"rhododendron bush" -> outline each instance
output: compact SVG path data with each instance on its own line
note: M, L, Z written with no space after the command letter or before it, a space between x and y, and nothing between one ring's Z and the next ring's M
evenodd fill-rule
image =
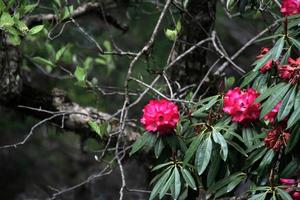
M162 198L168 194L174 199L185 199L192 189L201 194L204 190L204 198L218 198L235 194L251 200L274 199L300 199L300 181L299 177L300 169L299 147L300 127L300 56L300 43L297 38L299 34L299 17L300 1L296 0L283 0L280 11L283 17L278 19L282 25L278 27L274 34L262 40L272 40L269 47L262 47L261 51L253 62L252 70L234 85L226 83L227 89L217 95L204 98L197 102L191 103L173 102L164 98L151 100L144 108L141 122L144 127L145 133L133 144L131 155L142 149L154 153L156 160L152 169L153 173L151 199ZM228 1L228 6L235 7L234 1Z
M172 199L181 200L246 200L300 200L300 0L75 0L42 1L38 0L0 0L0 112L4 115L0 119L1 128L0 139L0 200L56 199L71 200L116 200Z

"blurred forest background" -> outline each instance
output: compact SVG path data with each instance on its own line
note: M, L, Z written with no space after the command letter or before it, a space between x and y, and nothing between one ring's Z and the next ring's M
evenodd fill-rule
M23 38L20 47L22 54L22 75L26 83L40 91L50 94L54 88L65 91L72 102L76 102L82 106L90 106L107 113L115 113L123 104L123 95L103 95L94 88L85 87L71 75L76 70L76 66L81 66L91 84L97 85L107 92L123 92L123 86L128 68L132 59L132 55L100 55L99 50L93 41L74 24L67 19L57 24L53 21L43 21L45 28L37 34ZM15 148L5 148L0 150L0 199L7 200L33 200L49 198L55 191L75 185L85 180L91 175L96 173L104 167L102 163L98 162L95 158L105 146L106 142L101 143L98 139L84 138L73 130L67 130L51 123L46 123L34 129L34 133L26 143ZM75 19L81 28L98 42L105 51L114 51L119 48L126 52L138 52L149 39L160 15L165 2L156 0L124 1L100 1L106 19L91 11ZM262 30L267 27L269 18L268 13L258 12L255 16L241 15L231 17L227 14L221 1L216 3L216 13L214 23L214 27L228 55L232 55L242 46ZM169 29L173 29L183 13L172 4L172 9L165 17L159 30L150 56L136 64L132 76L137 77L148 83L155 78L156 74L167 61L173 41L164 34ZM16 143L23 139L30 131L33 126L41 120L27 110L18 108L14 102L4 102L0 108L1 115L0 122L1 131L0 138L0 146ZM113 165L115 169L107 176L101 177L63 195L61 199L102 200L118 199L121 185L120 173L115 163ZM125 199L147 199L147 193L139 192L130 189L148 190L150 178L149 172L151 158L146 155L135 155L133 160L126 155L123 162L127 183L125 194ZM31 14L63 13L67 9L72 11L87 1L75 1L65 2L57 0L53 1L41 1ZM245 51L234 61L247 72L263 44L255 43ZM138 126L142 107L154 94L149 92L148 96L144 97L140 103L131 109L129 116ZM212 76L216 89L221 87L224 75L238 78L242 76L231 68L227 67L220 78ZM218 57L214 51L207 48L206 66L211 66ZM130 92L139 94L144 88L137 84L130 82ZM55 61L56 54L63 47L64 52L59 59ZM47 64L36 57L46 58L54 61ZM25 1L28 5L37 3L34 1ZM107 160L113 154L106 154ZM211 88L211 93L217 92ZM197 59L203 59L198 55ZM176 75L175 69L172 73Z

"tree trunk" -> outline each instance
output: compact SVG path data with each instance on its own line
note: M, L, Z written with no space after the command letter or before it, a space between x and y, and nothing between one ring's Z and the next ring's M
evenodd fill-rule
M183 33L179 39L186 42L186 44L180 44L177 50L178 54L184 52L194 44L200 41L209 37L214 26L216 9L216 0L190 0L187 6L187 12L183 16L182 24L183 26ZM182 87L187 85L199 83L207 71L206 62L206 48L198 48L186 57L183 64L175 66L173 71L171 73L172 79L179 82Z

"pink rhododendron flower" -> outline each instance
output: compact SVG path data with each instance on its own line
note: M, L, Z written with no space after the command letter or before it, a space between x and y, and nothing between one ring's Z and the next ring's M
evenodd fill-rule
M260 54L255 58L259 59L263 57L263 56L269 52L269 48L263 47L260 52Z
M179 114L177 105L167 100L163 99L159 100L150 100L150 102L144 107L143 112L143 117L141 118L141 122L144 126L147 131L154 132L158 131L161 135L167 134L172 132L176 126L179 120Z
M286 185L293 185L297 183L295 179L280 178L280 182Z
M270 123L274 123L275 121L275 117L276 119L277 114L282 103L282 101L280 101L280 102L276 104L274 108L266 115L265 114L264 119L270 122Z
M299 184L296 179L288 178L280 178L280 182L285 185L291 186L293 186L290 188L287 188L286 191L289 192L293 200L300 200L300 192L294 191L294 190L292 187L293 187L298 187L299 189Z
M282 145L286 145L290 137L290 133L284 131L284 127L285 126L281 125L280 126L274 129L270 130L267 134L267 135L264 140L266 147L274 150L275 151L281 150L280 149Z
M287 80L291 83L294 84L300 81L300 57L295 60L291 59L293 58L288 58L288 64L282 66L278 66L278 73L280 78Z
M289 80L294 76L295 68L289 65L282 65L284 66L279 66L278 69L279 76L280 78Z
M281 11L281 13L285 16L293 15L296 14L300 13L300 0L282 0Z
M292 196L293 200L300 200L300 192L293 192Z
M271 69L274 64L275 63L277 63L272 61L274 60L268 60L270 61L266 61L268 62L258 70L262 73L264 73Z
M255 99L259 96L259 93L255 90L251 88L242 91L239 87L230 90L225 94L224 99L224 104L223 111L231 115L232 117L232 121L237 122L247 122L256 120L259 116L260 112L259 107L260 107L260 103L255 103Z
M296 65L296 66L300 65L300 57L295 60L291 58L288 58L288 63L291 65Z

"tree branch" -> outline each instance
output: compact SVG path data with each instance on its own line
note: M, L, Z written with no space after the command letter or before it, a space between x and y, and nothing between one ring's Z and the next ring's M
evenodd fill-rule
M71 16L65 19L63 21L70 19L70 17L75 18L79 18L84 16L89 15L92 13L97 14L98 17L103 20L107 21L107 23L118 29L124 31L122 32L127 32L128 30L128 26L126 25L122 25L119 21L109 14L107 13L103 13L101 7L101 3L97 3L89 2L81 5L74 10L71 14ZM28 27L32 27L36 25L42 24L45 21L50 21L59 22L59 19L57 15L50 13L52 14L42 14L30 15L25 17L24 20Z

